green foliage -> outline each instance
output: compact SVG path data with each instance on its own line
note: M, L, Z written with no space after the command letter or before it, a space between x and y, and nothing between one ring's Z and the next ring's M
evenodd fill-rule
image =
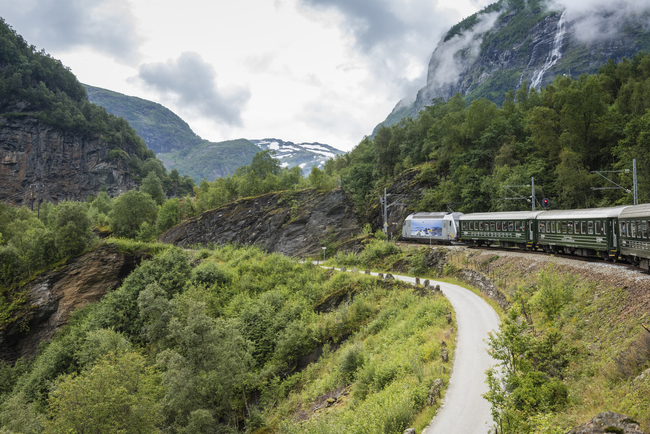
M152 169L146 177L142 182L139 191L143 193L149 194L153 200L158 204L156 205L162 205L166 198L162 186L160 179L156 173Z
M650 142L646 137L650 93L650 56L639 54L618 64L610 62L597 74L572 78L559 74L553 82L539 91L523 83L517 91L518 72L492 77L491 89L500 89L501 95L484 95L478 87L473 92L469 105L460 93L447 101L435 100L413 118L407 118L392 126L379 128L374 136L365 138L348 155L335 157L327 166L331 176L341 178L343 188L350 193L360 212L364 213L375 203L379 192L409 166L419 171L418 181L429 184L415 209L426 211L452 209L462 212L515 211L529 208L528 202L503 199L513 195L503 185L527 185L534 176L536 186L559 209L595 207L631 203L632 196L620 190L593 190L592 187L605 187L607 181L589 172L596 170L622 170L611 175L614 182L627 187L631 186L631 174L621 171L631 167L632 159L637 160L640 195L650 190L643 187L650 169L647 157ZM498 20L508 19L509 37L501 39L501 32L487 33L483 41L487 48L511 44L519 38L526 38L523 32L546 13L540 2L499 3L496 7L522 11L514 15L501 15ZM471 18L449 33L449 38L473 25ZM479 96L503 102L501 108ZM400 182L411 180L410 174L405 173Z
M108 293L101 301L74 313L67 327L42 347L32 364L19 363L13 368L0 366L0 428L23 432L58 431L123 432L236 432L246 422L248 432L258 427L276 427L280 418L288 423L287 430L295 430L285 412L285 399L293 394L303 394L309 401L346 384L352 388L355 402L340 420L327 419L328 423L358 429L352 408L360 408L372 432L395 432L409 425L424 407L427 392L434 378L441 371L439 350L449 304L442 298L423 298L413 294L411 288L394 283L388 288L374 277L340 272L329 278L325 271L309 263L299 264L281 255L263 253L259 249L225 246L195 254L194 269L185 250L122 239L110 239L121 251L146 251L154 255L126 278L121 287ZM318 354L323 347L323 357L303 371L299 364L302 356ZM392 252L395 245L374 239L373 254ZM263 410L255 407L255 396L262 396ZM332 352L329 347L345 341L340 351ZM323 299L329 307L323 312Z
M559 315L564 306L573 301L573 293L575 284L575 280L570 278L560 276L556 274L548 273L540 273L538 284L539 289L535 294L531 301L545 316L548 321L551 321Z
M537 286L525 288L516 294L517 303L513 305L503 320L499 332L489 335L488 342L492 357L500 362L500 366L487 370L489 391L483 396L491 403L494 420L502 433L536 433L549 415L563 411L569 403L569 389L564 380L570 363L578 360L577 350L567 332L563 331L562 309L571 305L574 288L576 284L575 280L549 271L539 273ZM544 332L536 330L532 318L544 318L547 323ZM533 293L530 305L524 301Z
M176 198L172 198L163 203L157 215L156 226L158 232L161 233L180 223L182 217L182 213L180 205L180 199Z
M150 226L155 224L158 210L156 203L147 193L131 190L121 195L114 201L114 205L109 217L111 230L115 235L130 238L135 237L143 222L147 222Z
M162 420L157 403L161 391L159 375L151 368L147 366L143 357L133 352L111 353L89 369L77 375L64 376L58 379L49 400L49 408L51 419L46 422L46 430L50 432L84 432L97 433L112 432L135 433L156 433Z

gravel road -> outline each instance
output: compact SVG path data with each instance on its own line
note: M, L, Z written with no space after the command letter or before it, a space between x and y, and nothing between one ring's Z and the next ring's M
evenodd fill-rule
M422 434L447 434L451 433L474 434L486 434L493 423L489 403L480 396L488 390L485 381L485 371L496 363L489 355L485 341L489 332L498 330L499 319L495 311L483 299L472 292L456 285L433 281L432 284L439 284L441 289L452 305L456 315L457 333L457 344L454 357L453 370L447 392L442 407L429 426L424 430ZM415 284L415 279L411 277L394 275L396 279Z

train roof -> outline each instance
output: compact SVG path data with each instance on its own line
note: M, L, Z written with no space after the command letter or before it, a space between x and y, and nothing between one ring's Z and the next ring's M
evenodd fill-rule
M650 204L641 204L634 206L628 206L620 213L619 218L629 218L646 217L646 218L650 216Z
M465 214L461 216L460 220L464 221L477 220L522 220L533 219L539 214L544 211L513 211L509 212L497 212L479 213Z
M451 215L455 219L459 219L457 218L463 214L461 213L453 212L433 212L427 213L423 212L409 215L405 220L420 219L442 219L446 216Z
M631 206L619 206L617 207L597 208L589 209L567 210L561 210L545 211L536 218L540 219L558 220L565 219L587 219L608 218L619 217L623 210Z

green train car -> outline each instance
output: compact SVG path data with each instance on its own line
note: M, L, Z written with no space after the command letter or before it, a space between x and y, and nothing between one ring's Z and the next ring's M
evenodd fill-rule
M618 250L621 258L638 267L647 271L650 269L649 263L650 257L650 236L648 228L650 220L650 204L642 204L644 205L630 206L625 208L618 217Z
M487 246L498 243L504 247L517 247L521 249L530 249L534 248L536 233L535 217L543 211L529 212L504 212L464 214L459 217L460 233L460 241L470 245Z
M616 260L618 251L617 226L618 217L628 206L618 207L557 211L545 211L537 216L537 246L548 252L575 254L581 256L597 256L606 260L611 259Z

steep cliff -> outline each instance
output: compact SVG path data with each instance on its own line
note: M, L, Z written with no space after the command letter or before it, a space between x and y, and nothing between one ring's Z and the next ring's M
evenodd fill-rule
M103 186L113 195L135 187L135 180L145 176L158 165L163 173L162 164L125 120L107 113L105 109L88 102L86 91L69 69L60 62L27 42L0 18L0 201L31 206L36 201L57 201L63 199L85 199L88 194L99 192Z
M106 187L109 194L116 195L138 186L130 172L129 166L122 153L111 153L111 149L101 137L90 137L78 132L56 128L34 117L27 116L0 116L0 201L20 205L30 206L42 201L57 202L64 199L84 200L88 195L98 193L102 187ZM124 142L122 151L134 155L136 150Z
M70 260L62 266L40 275L20 289L26 291L29 297L22 315L23 320L13 322L0 331L0 360L13 362L20 357L31 357L35 355L39 344L44 341L49 341L66 323L75 310L100 299L110 290L119 287L122 281L143 259L142 255L129 255L121 253L112 245L105 245L79 257Z
M578 11L577 6L564 10L549 8L548 2L537 0L523 1L519 0L507 1L501 0L464 20L449 30L436 47L429 62L426 85L418 92L415 101L401 100L383 124L392 125L404 117L415 115L435 98L447 99L458 92L470 99L483 97L500 104L508 91L518 89L523 83L539 89L553 81L555 76L565 74L575 78L584 73L593 74L609 59L619 62L625 57L630 58L636 53L650 49L650 33L647 29L648 7L640 4L620 11L613 7Z
M325 192L308 189L295 192L274 193L252 198L245 198L216 209L208 211L171 229L160 237L160 241L186 247L203 244L224 244L257 245L270 252L276 252L295 257L315 256L320 254L322 245L337 246L344 250L353 250L358 247L351 238L361 231L353 204L342 189L337 189Z

